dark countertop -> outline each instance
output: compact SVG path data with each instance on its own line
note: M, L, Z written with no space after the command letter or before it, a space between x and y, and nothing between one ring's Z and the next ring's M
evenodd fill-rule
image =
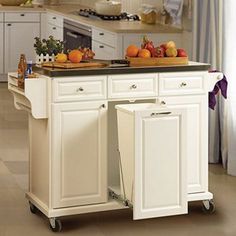
M189 64L187 65L180 65L160 66L156 66L134 67L118 67L114 68L107 66L108 67L98 68L89 68L69 69L65 69L51 68L34 66L33 68L34 72L47 76L52 77L75 76L79 76L100 75L104 75L125 74L146 73L172 72L179 72L200 71L206 71L210 68L209 64L200 63L196 62L189 62Z

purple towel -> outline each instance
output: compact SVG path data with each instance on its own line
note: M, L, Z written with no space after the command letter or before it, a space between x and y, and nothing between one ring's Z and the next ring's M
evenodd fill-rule
M221 95L226 99L227 99L227 93L228 83L225 75L223 75L223 78L215 84L213 91L209 92L209 109L210 107L213 111L214 110L216 103L216 95L217 95L219 91L221 91ZM217 71L210 71L210 73L219 72Z

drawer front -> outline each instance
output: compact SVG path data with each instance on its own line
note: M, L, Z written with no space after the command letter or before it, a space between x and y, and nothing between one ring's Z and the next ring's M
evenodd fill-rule
M159 74L159 94L162 95L174 95L195 94L202 94L206 92L207 73L203 72L193 72L191 73L187 72L181 73L183 72L179 73L163 73Z
M58 15L49 13L48 15L47 13L47 19L48 23L56 26L63 27L63 17L62 17Z
M94 41L92 41L92 48L95 53L95 59L98 59L109 60L117 58L117 52L115 48L111 47L101 43Z
M89 100L93 100L106 99L106 79L105 75L100 77L83 77L71 79L72 78L58 78L53 80L53 101L56 102L72 101Z
M51 36L53 36L55 39L63 41L63 28L53 25L49 24L47 25L48 29L47 27L47 33L48 37Z
M40 13L30 13L21 12L17 13L5 13L5 22L40 22Z
M157 75L155 74L148 74L144 75L137 74L133 75L119 75L109 76L108 79L108 97L111 98L133 98L146 97L150 97L157 96Z
M98 29L92 29L92 39L94 40L102 43L112 47L116 47L117 38L116 34L114 34L110 32Z
M3 22L3 13L0 13L0 22Z

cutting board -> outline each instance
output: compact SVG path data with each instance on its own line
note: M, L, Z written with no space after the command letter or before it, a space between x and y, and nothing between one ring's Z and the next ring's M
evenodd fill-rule
M107 64L98 62L87 62L75 63L67 62L63 63L53 62L45 62L47 63L42 63L42 66L45 67L57 68L66 69L74 69L78 68L95 67L103 67L107 66Z
M188 57L172 57L154 58L147 58L131 57L126 58L129 60L130 64L130 66L160 66L177 65L187 65L188 63Z

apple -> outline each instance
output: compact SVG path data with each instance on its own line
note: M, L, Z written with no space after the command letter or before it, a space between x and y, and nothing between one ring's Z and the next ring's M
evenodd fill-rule
M176 45L174 41L168 41L165 46L167 48L165 49L172 48L176 48Z
M185 50L183 49L177 49L177 56L180 57L187 57L188 56Z

